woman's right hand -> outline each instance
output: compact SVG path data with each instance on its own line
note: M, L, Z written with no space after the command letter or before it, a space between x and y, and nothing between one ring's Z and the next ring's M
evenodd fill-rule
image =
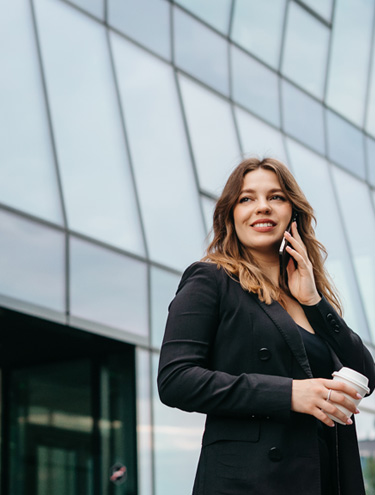
M356 400L360 399L361 397L354 388L345 383L335 380L318 378L316 379L293 380L292 391L291 409L296 412L313 415L319 420L329 426L334 426L334 422L328 417L326 413L330 414L340 420L345 424L350 425L354 422L350 419L346 415L335 406L342 406L355 414L359 412L354 402L342 394L344 393ZM329 395L329 402L327 399Z

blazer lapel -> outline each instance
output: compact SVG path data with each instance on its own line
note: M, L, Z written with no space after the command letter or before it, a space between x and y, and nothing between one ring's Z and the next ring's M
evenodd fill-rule
M309 378L313 378L313 376L309 364L302 338L299 331L296 323L278 302L274 301L269 305L259 300L256 295L254 298L263 310L271 319L282 335L293 353L297 361Z

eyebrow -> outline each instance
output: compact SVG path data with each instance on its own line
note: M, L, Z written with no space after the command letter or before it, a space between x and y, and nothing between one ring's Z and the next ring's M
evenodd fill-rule
M268 193L273 193L280 192L284 194L283 190L280 188L276 188L268 191ZM243 189L240 194L247 193L256 193L256 191L252 189Z

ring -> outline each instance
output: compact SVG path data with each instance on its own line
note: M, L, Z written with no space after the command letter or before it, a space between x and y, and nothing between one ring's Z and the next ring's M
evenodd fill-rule
M328 394L326 400L327 401L331 400L330 399L331 394L332 390L330 389L329 388Z

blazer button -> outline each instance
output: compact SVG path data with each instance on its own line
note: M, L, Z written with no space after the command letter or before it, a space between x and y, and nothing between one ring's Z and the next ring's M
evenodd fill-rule
M260 360L265 361L269 360L271 357L271 351L267 348L261 348L258 352L258 356Z
M269 450L268 455L269 459L272 461L277 462L281 460L282 458L282 453L280 449L276 447L273 447Z
M333 319L333 315L330 313L328 313L326 317L328 321L331 321Z
M335 324L334 327L333 326L335 332L338 333L340 332L340 326L337 324Z

